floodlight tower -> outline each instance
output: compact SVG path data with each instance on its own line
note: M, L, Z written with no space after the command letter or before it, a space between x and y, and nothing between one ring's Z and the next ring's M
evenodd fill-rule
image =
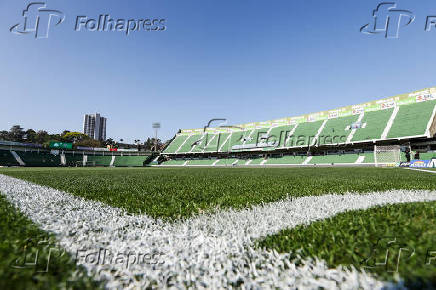
M159 130L161 126L160 122L155 122L153 123L152 124L152 128L154 129L155 133L155 141L154 139L155 143L154 141L155 145L155 151L157 151L157 144L158 130Z

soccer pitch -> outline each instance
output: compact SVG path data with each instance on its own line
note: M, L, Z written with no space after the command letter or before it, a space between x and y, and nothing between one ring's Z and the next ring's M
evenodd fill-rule
M65 269L62 273L54 271L38 275L44 282L33 281L26 285L21 275L33 275L10 267L6 262L1 265L2 269L12 279L9 285L42 286L54 287L66 281L78 279L82 287L90 288L89 276L109 287L125 286L234 287L325 287L372 288L403 282L410 287L436 286L435 242L436 238L436 176L431 173L395 168L145 168L132 169L100 168L12 168L0 170L0 192L7 198L1 200L3 206L1 211L4 233L1 243L5 245L27 238L29 226L57 241L67 253L60 261ZM133 265L126 267L113 263L95 266L76 253L81 249L102 248L125 253L141 249L160 254L161 261L155 265ZM16 260L21 248L17 245L12 252L7 246L0 249L4 262ZM396 251L404 248L401 258ZM89 275L75 275L77 270ZM382 264L388 249L391 253Z

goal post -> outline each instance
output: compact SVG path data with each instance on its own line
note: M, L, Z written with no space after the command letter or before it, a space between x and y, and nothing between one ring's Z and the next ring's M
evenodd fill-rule
M387 167L393 167L400 163L400 152L401 150L399 145L395 145L381 146L375 145L374 148L374 158L375 166L378 167L386 166Z

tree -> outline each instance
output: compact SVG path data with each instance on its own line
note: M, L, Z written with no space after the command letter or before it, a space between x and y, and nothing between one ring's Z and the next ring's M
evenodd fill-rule
M113 146L116 145L116 142L111 138L108 139L104 141L104 145L108 146L107 145Z
M15 125L10 129L9 134L11 141L20 142L22 142L25 134L24 129L19 125Z
M5 130L1 131L0 132L0 140L4 140L8 141L10 140L9 136L9 132Z
M29 129L25 131L25 138L28 142L33 143L37 141L35 141L36 137L36 133L37 134L33 129Z
M80 146L91 147L101 147L103 146L101 141L89 138L84 140L83 140L76 143L76 145Z
M69 130L64 130L61 134L61 136L63 136L67 134L67 133L71 133L70 132Z
M151 151L155 149L155 145L157 145L157 150L161 150L161 149L163 146L164 145L160 139L159 140L158 138L156 143L155 141L156 139L154 138L147 138L147 139L144 143L144 149L147 151Z
M35 142L39 144L49 143L48 142L50 141L50 137L51 137L47 132L43 130L39 130L36 134L35 138Z
M87 135L79 132L75 132L65 131L64 132L61 137L62 139L62 141L74 143L82 142L82 141L90 139L91 138Z

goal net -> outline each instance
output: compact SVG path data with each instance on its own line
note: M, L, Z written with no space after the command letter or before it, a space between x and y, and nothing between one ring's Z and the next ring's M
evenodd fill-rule
M400 146L398 145L380 146L375 145L374 150L374 159L376 167L387 166L391 167L396 166L399 164L400 160Z

